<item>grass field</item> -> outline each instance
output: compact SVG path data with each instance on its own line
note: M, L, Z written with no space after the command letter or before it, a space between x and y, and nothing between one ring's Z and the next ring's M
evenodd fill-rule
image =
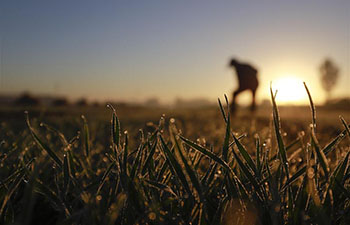
M272 106L261 108L254 114L242 108L234 117L228 114L225 104L215 107L188 109L151 108L134 106L95 107L45 108L1 108L0 159L1 166L0 181L0 224L7 224L350 224L350 174L349 159L350 133L345 121L350 121L349 110L334 110L316 107L316 111L309 107L277 107L272 98Z

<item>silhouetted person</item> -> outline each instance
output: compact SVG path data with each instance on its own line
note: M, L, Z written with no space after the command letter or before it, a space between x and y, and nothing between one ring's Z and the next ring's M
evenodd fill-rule
M257 72L258 72L255 68L250 65L238 62L236 59L231 59L229 66L235 68L239 83L238 89L233 92L233 97L230 106L230 111L233 112L236 110L236 96L243 91L248 90L252 92L252 98L251 111L255 111L256 107L256 102L255 100L256 92L258 85Z

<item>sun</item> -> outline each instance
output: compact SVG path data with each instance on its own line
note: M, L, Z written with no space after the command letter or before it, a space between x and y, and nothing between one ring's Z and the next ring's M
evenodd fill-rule
M306 98L306 92L303 83L303 81L298 78L294 76L287 76L279 78L272 82L272 87L274 91L277 90L277 93L276 100L280 102L280 103L289 104L299 104L303 102Z

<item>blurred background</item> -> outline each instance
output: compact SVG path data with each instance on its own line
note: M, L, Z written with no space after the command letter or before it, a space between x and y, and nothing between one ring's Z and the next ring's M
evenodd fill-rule
M269 104L269 89L271 81L273 89L278 89L277 99L279 104L303 105L309 103L302 82L307 83L316 104L321 105L325 103L349 105L350 23L350 4L349 0L273 1L165 1L156 0L144 1L45 1L1 0L0 27L1 42L0 51L0 102L1 106L10 104L79 105L94 105L103 104L107 101L130 104L142 104L148 106L199 106L215 104L217 98L227 94L230 98L232 92L238 85L234 71L228 67L229 58L234 57L252 65L259 70L258 78L260 83L257 93L257 101L259 105ZM250 93L245 93L237 99L240 105L250 104Z

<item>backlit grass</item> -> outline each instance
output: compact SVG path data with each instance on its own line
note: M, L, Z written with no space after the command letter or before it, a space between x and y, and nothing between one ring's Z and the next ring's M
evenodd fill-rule
M64 133L46 124L32 124L27 114L27 131L9 135L1 143L0 224L7 224L257 224L350 224L349 149L350 131L346 121L341 116L339 122L344 128L339 134L326 140L322 140L323 146L319 145L316 110L309 92L305 85L310 101L311 111L309 131L298 133L297 138L286 143L281 127L279 113L275 98L275 93L271 93L273 120L270 128L271 140L260 139L258 130L254 134L254 143L243 144L246 138L244 134L235 133L232 127L232 118L219 99L219 106L226 128L220 146L216 148L206 144L186 138L178 128L175 119L170 119L169 123L162 117L152 133L144 133L140 129L138 142L130 144L129 132L122 132L117 112L112 105L108 106L111 113L110 144L109 148L102 146L96 138L99 133L90 133L89 121L82 116L82 131L68 138Z

